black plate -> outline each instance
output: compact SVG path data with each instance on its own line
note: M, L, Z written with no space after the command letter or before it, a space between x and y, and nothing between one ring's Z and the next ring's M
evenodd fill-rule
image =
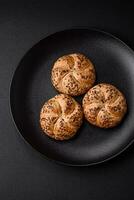
M43 154L47 157L60 162L61 163L69 165L82 166L100 163L110 159L122 152L134 140L134 54L132 50L120 40L107 33L101 31L84 29L75 29L58 32L42 40L28 51L19 64L12 81L10 92L10 97L11 109L14 121L19 131L26 141L32 145L35 149ZM39 123L39 116L40 110L44 102L58 93L53 87L50 80L51 68L55 60L59 57L65 54L73 53L75 52L79 52L84 54L90 58L94 64L97 74L97 79L96 83L105 82L113 84L119 88L125 95L128 103L128 112L123 122L118 126L114 128L105 130L93 126L85 121L79 131L76 137L71 140L63 142L59 142L49 138L49 137L42 133ZM77 97L76 99L81 102L82 97Z

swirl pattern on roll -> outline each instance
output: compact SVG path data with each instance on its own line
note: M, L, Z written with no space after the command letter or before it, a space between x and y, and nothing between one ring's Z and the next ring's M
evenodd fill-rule
M41 110L40 117L40 124L43 131L49 136L57 140L65 140L70 138L74 136L81 125L82 124L83 112L81 106L71 97L67 95L63 94L59 94L47 101L43 106Z
M127 110L127 105L126 100L124 96L115 86L109 84L101 83L103 84L99 84L90 89L85 95L83 99L83 106L85 118L92 124L102 128L108 128L113 127L120 123L120 122L123 118Z
M95 81L96 76L95 75L95 71L94 67L92 63L88 58L81 54L77 53L78 54L74 53L76 54L71 54L60 57L54 64L52 71L51 78L53 86L60 92L63 93L73 96L75 96L83 94L87 92L93 85Z

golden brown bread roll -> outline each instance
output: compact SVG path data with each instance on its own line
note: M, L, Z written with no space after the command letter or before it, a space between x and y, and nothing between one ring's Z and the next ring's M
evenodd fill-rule
M49 136L57 140L64 140L69 139L74 136L81 125L82 124L83 112L81 106L71 97L67 95L63 94L59 94L47 101L43 106L41 110L40 117L40 124L43 131Z
M60 57L54 64L52 71L51 78L53 86L60 92L63 93L73 96L75 96L83 94L89 90L93 85L95 81L95 70L93 65L91 61L83 55L78 53L77 54L75 53L76 54L71 54Z
M113 85L102 83L103 84L99 84L90 89L85 95L83 99L83 106L85 117L90 123L99 127L104 128L108 128L116 126L121 121L125 114L127 110L127 107L126 100L123 94L115 87Z

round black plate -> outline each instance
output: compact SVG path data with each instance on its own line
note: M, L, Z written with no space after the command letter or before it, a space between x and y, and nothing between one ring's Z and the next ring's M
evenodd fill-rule
M35 149L43 154L47 157L68 165L82 166L100 163L112 158L122 152L134 140L134 53L130 48L118 39L109 34L101 31L84 29L75 29L58 32L42 40L28 51L19 64L12 81L10 92L10 99L11 109L14 121L19 131L26 141L32 145ZM105 82L110 83L116 86L125 94L128 105L128 112L125 118L121 124L115 128L104 130L91 125L85 121L78 132L77 136L70 140L63 142L55 141L42 133L39 123L39 116L40 110L44 102L57 94L57 92L52 85L50 77L52 65L57 58L65 54L73 53L75 52L79 52L84 54L91 59L95 66L97 74L97 79L96 83ZM81 101L82 97L77 97L76 100Z

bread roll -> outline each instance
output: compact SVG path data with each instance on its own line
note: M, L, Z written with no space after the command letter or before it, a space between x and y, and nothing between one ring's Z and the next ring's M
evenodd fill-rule
M67 95L63 94L59 94L47 101L43 106L40 113L40 124L43 131L49 136L57 140L66 140L71 138L74 136L81 125L82 123L83 114L81 106L71 97Z
M103 84L99 84L90 89L86 94L83 99L83 106L85 118L92 124L102 128L108 128L113 127L120 123L124 116L127 110L127 105L126 100L123 94L115 87L113 85L102 83Z
M76 54L71 54L60 57L54 64L52 71L51 78L53 86L60 92L66 94L73 96L75 96L83 94L87 92L93 85L95 81L95 70L93 65L91 61L83 55L78 53L74 53Z

